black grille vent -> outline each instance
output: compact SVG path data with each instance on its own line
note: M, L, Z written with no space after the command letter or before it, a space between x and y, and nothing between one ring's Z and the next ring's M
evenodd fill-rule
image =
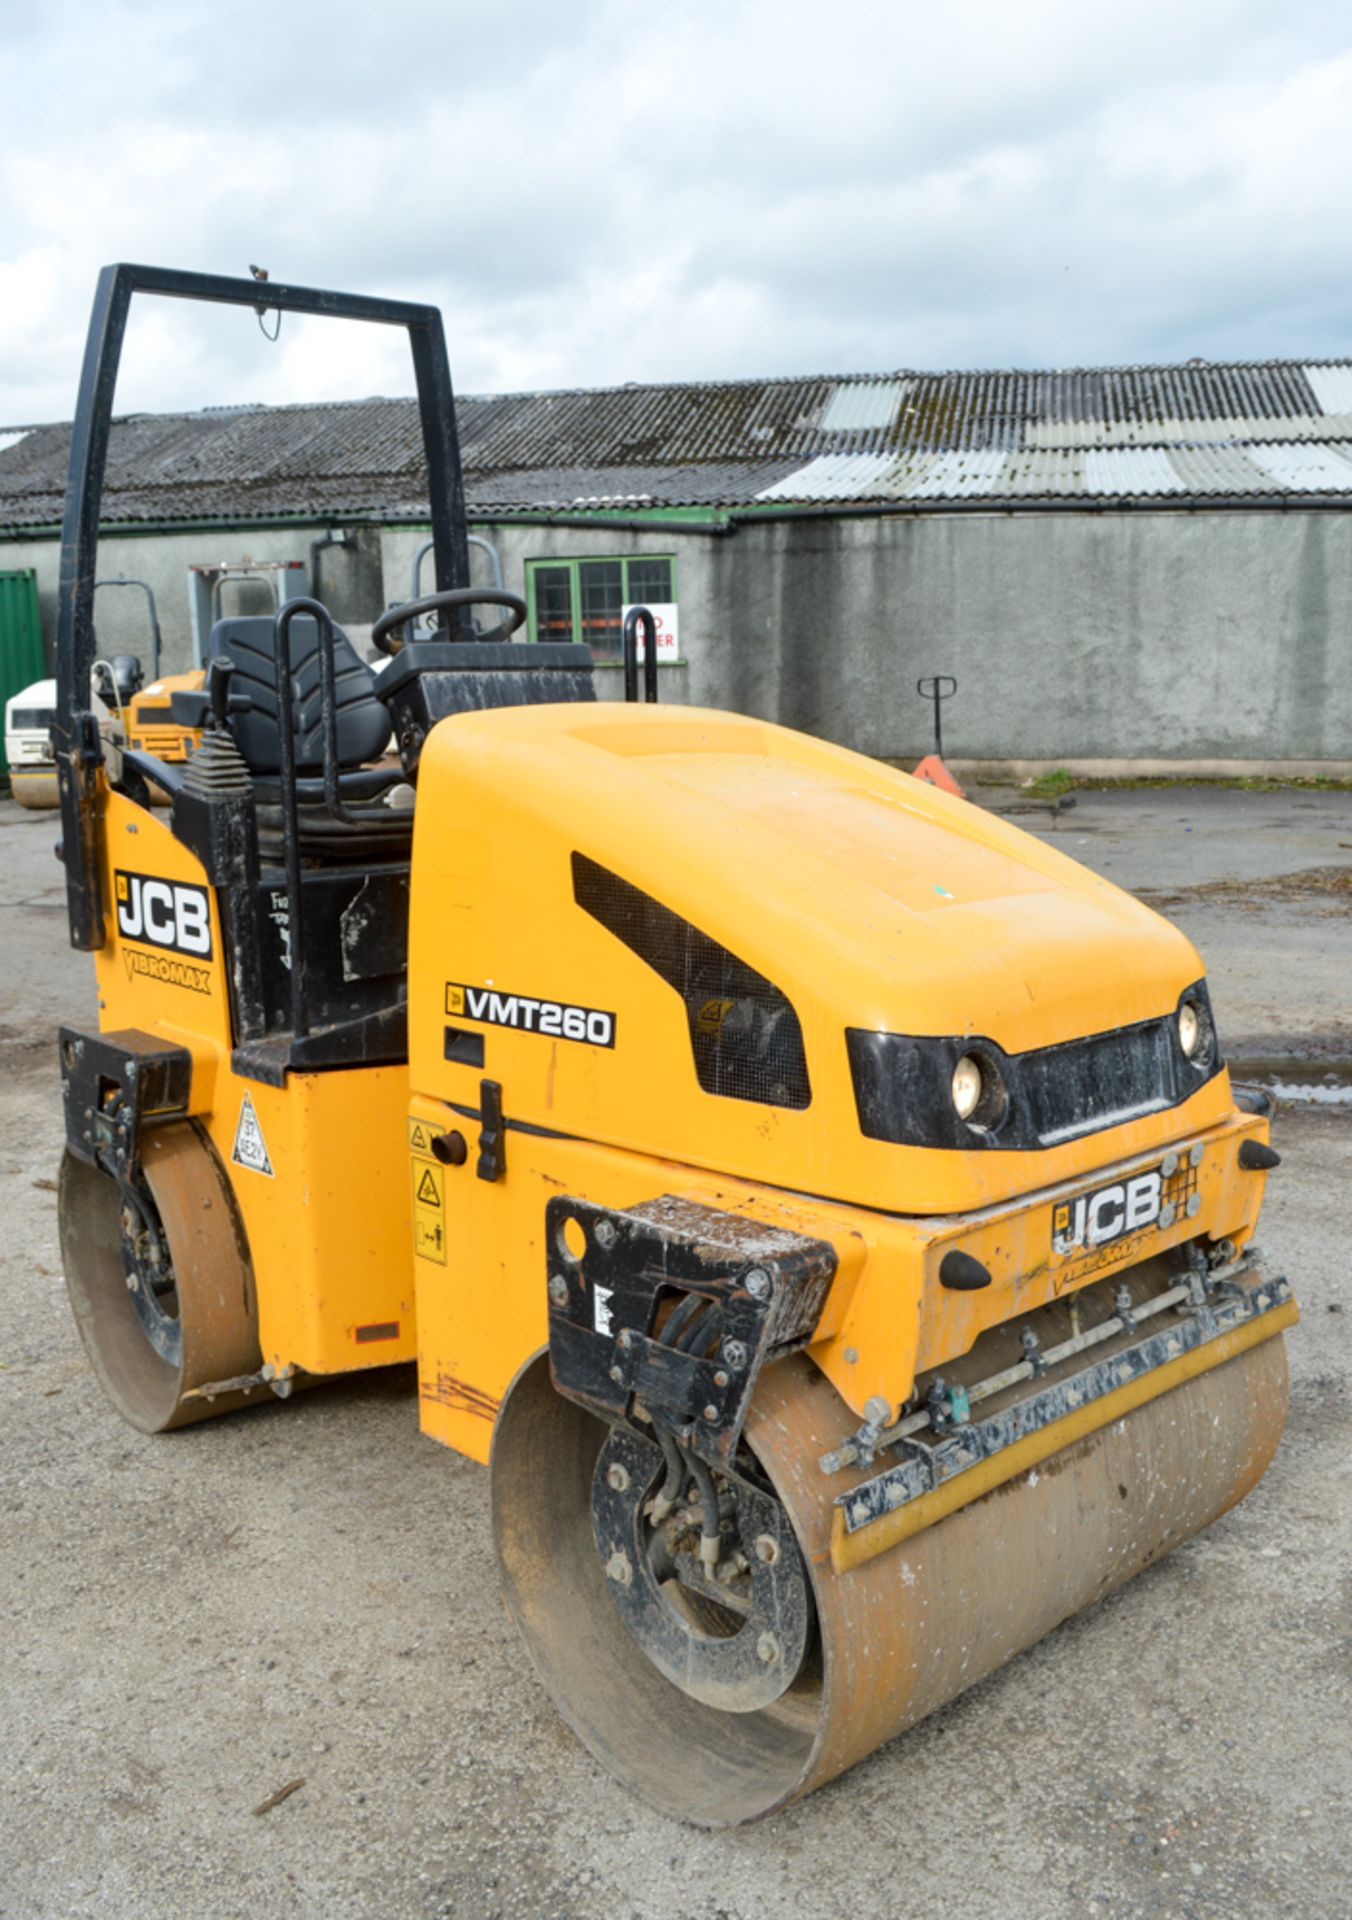
M1178 1038L1177 1014L1017 1055L1008 1054L990 1040L973 1036L915 1037L848 1028L846 1038L862 1133L867 1137L900 1144L970 1151L974 1149L1040 1150L1181 1104L1217 1074L1222 1067L1205 982L1198 981L1181 996L1192 1004L1198 1015L1202 1040L1194 1058L1185 1057ZM965 1054L993 1073L1000 1091L997 1115L986 1125L964 1123L954 1109L951 1076Z
M1043 1146L1170 1106L1181 1096L1174 1077L1174 1027L1171 1019L1090 1037L1071 1043L1027 1053L1019 1059L1018 1072L1032 1127Z
M580 906L623 943L680 995L686 1010L698 1084L708 1093L784 1108L802 1109L810 1105L810 1086L800 1024L793 1006L773 983L699 929L629 883L583 855L572 854L575 899Z

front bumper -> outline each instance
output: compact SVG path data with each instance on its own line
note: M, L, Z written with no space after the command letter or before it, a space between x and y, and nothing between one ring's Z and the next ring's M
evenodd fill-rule
M1026 1321L1014 1364L999 1367L1011 1355L996 1353L992 1371L961 1381L933 1377L922 1383L924 1406L881 1434L866 1426L856 1441L822 1458L821 1469L831 1475L871 1466L876 1452L882 1470L847 1487L836 1496L830 1555L838 1571L845 1571L914 1535L1188 1380L1195 1379L1281 1332L1299 1317L1287 1279L1268 1275L1255 1260L1210 1272L1203 1257L1154 1292L1102 1283L1094 1292L1113 1296L1097 1325L1080 1330L1078 1311L1069 1317L1077 1330L1061 1346L1042 1346Z
M1221 1122L1122 1160L1087 1169L1076 1177L979 1211L919 1219L872 1214L866 1231L867 1255L829 1303L811 1355L853 1410L862 1415L871 1401L885 1401L889 1418L911 1394L916 1376L965 1356L984 1333L1037 1308L1195 1241L1205 1251L1229 1246L1227 1260L1247 1246L1257 1222L1267 1175L1239 1164L1244 1142L1267 1139L1266 1117L1234 1109ZM961 1252L990 1278L974 1290L954 1291L940 1275L946 1257Z

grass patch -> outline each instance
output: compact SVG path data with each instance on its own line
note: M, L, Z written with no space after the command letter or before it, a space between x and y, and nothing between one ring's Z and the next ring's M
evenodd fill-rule
M1055 799L1079 786L1091 783L1079 780L1062 767L1040 775L1024 784L1024 789L1036 798Z

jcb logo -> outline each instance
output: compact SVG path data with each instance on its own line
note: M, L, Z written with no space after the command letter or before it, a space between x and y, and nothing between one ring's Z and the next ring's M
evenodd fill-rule
M1055 1206L1052 1233L1054 1251L1063 1256L1081 1248L1098 1248L1155 1223L1161 1212L1162 1180L1160 1171L1152 1169L1121 1182L1114 1183Z
M118 929L123 938L204 959L211 959L212 947L208 891L203 888L121 871L115 875Z

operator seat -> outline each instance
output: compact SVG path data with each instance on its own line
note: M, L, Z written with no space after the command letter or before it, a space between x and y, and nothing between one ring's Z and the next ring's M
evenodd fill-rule
M276 621L271 615L221 619L211 629L209 655L228 659L233 669L230 694L248 696L249 708L231 714L231 733L252 774L275 777L280 771L280 703L276 666ZM358 656L345 634L333 625L336 734L339 766L344 772L378 759L385 749L391 732L388 713L374 695L375 674ZM320 645L318 624L311 615L296 615L289 632L295 770L299 775L323 772L324 738L321 714Z
M319 625L312 615L296 614L289 629L297 822L302 852L308 857L352 859L407 858L414 814L402 769L394 759L380 760L392 743L389 713L373 693L377 678L336 623L332 628L339 800L358 809L356 817L336 821L326 810L323 781L324 752ZM280 858L283 829L280 741L280 703L276 665L276 619L268 615L234 617L218 621L210 631L209 654L231 664L230 697L248 699L229 714L229 731L253 777L260 845L266 857ZM404 788L405 806L397 805L394 788Z

